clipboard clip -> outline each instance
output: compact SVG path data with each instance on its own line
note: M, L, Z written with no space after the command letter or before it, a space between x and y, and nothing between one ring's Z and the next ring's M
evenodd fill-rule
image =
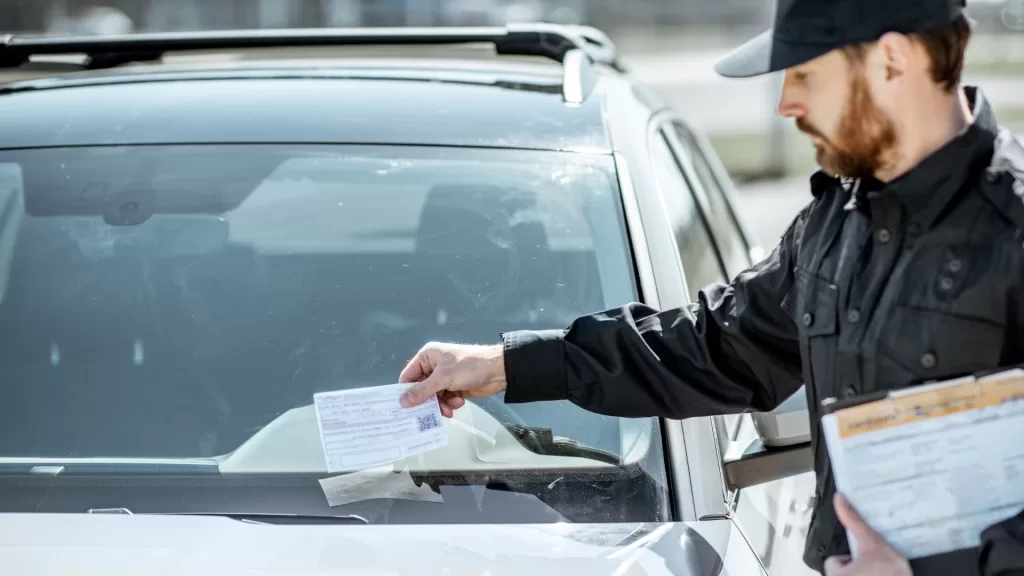
M942 409L959 404L975 401L983 396L982 380L971 376L945 381L933 381L905 388L893 390L882 390L841 399L833 396L822 400L821 405L824 413L828 414L865 404L885 401L892 408L891 415L902 415L912 410L896 408L896 400L939 389L970 384L973 390L973 394L966 396L961 396L948 402L927 408L916 406L912 409L919 417L933 411Z

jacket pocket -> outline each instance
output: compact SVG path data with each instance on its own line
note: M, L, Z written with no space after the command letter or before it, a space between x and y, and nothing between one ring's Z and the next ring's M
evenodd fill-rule
M795 320L803 335L808 338L831 335L837 332L838 289L836 285L823 278L804 269L797 267L796 271L797 293L797 305L794 311Z
M961 316L925 307L905 306L894 306L890 311L879 341L878 355L879 359L878 375L880 388L890 388L937 379L945 379L999 367L1005 335L1005 326L986 320Z

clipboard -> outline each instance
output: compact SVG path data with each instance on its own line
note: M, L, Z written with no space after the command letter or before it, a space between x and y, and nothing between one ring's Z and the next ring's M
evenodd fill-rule
M977 551L982 530L1024 510L1024 476L1013 470L1024 458L1024 443L1014 441L1024 429L1024 369L996 369L961 378L887 391L880 391L843 399L828 399L822 402L822 427L836 484L867 522L910 559L914 574L968 574L977 573ZM851 550L856 554L856 542L850 541Z
M999 376L1013 376L1018 374L1024 377L1024 368L1001 368L982 371L961 377L942 381L930 381L905 388L893 390L883 390L842 398L829 397L821 401L821 405L823 416L864 404L916 393L925 389L953 386L964 383L986 380Z

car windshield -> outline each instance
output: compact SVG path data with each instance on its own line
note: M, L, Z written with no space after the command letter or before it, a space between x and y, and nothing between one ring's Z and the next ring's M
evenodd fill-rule
M49 485L97 475L141 490L112 499L81 491L70 511L123 506L137 512L325 513L323 497L296 507L253 507L254 494L238 489L245 506L202 495L181 511L157 495L156 475L170 491L174 477L200 477L211 487L261 485L271 497L291 484L304 491L327 475L312 403L317 392L393 384L407 359L427 341L496 342L503 330L562 328L581 315L639 299L614 164L608 155L415 147L178 145L0 151L0 452L0 473ZM500 398L475 401L446 424L449 446L403 463L412 474L440 491L475 488L530 496L544 505L532 514L520 505L478 506L474 522L559 519L599 521L658 520L665 514L664 475L657 421L615 419L583 411L568 402L505 405ZM439 519L436 512L407 514L408 521ZM0 490L0 511L17 509ZM392 511L386 521L404 521Z

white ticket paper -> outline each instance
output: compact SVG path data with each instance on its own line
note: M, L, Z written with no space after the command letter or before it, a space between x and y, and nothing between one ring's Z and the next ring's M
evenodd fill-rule
M439 503L443 503L442 495L434 491L425 483L417 486L408 469L396 470L391 464L319 480L329 505L333 507L371 499L396 499Z
M404 458L446 446L448 442L436 396L416 408L403 408L398 400L408 386L397 384L314 394L314 398L323 449L328 472L348 472L386 465Z
M983 529L1019 513L1024 506L1024 443L1019 440L1024 427L1024 372L1014 370L977 380L968 378L889 393L889 398L837 411L823 418L822 422L837 487L875 530L906 556L912 559L979 546ZM850 542L852 552L857 556L857 542Z

